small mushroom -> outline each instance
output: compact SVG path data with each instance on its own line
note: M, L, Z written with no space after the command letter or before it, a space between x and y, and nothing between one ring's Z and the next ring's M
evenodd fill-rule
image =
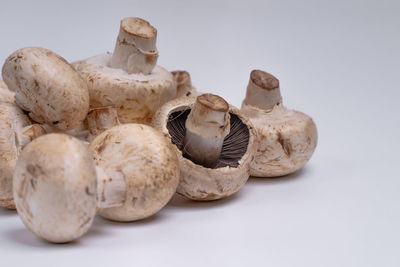
M89 105L89 95L86 84L80 76L65 59L51 51L43 48L35 47L21 48L9 56L5 62L2 71L3 78L9 89L15 92L15 101L19 107L28 112L30 118L39 123L46 123L60 130L64 131L73 129L82 123L88 113Z
M78 238L88 231L97 211L104 217L117 221L132 221L141 219L151 216L161 209L167 203L174 193L179 181L179 169L178 160L167 139L160 133L148 126L135 124L125 124L108 129L93 140L90 149L76 138L63 134L50 134L37 138L23 149L14 173L14 197L17 210L26 227L39 237L48 241L58 243L68 242Z
M5 102L14 103L14 93L10 91L5 83L0 78L0 102Z
M30 121L20 108L14 104L5 102L0 102L0 206L11 209L15 208L12 195L13 172L21 149L28 143L35 138L45 133L44 129L38 124L31 125Z
M126 18L122 20L119 33L113 54L108 53L99 55L73 64L74 68L80 73L87 83L90 95L90 107L95 108L110 106L118 108L118 117L122 123L127 123L132 122L150 124L153 116L157 108L168 101L176 97L176 85L171 73L156 64L158 56L156 45L157 30L146 21L138 18Z
M311 118L304 113L288 109L282 105L282 101L279 84L279 80L269 73L259 70L253 70L250 75L250 79L247 89L246 97L243 101L241 111L250 119L257 130L259 139L259 146L254 160L252 164L250 175L258 177L273 177L285 175L292 173L302 168L311 157L317 145L317 129L315 124Z
M205 94L195 98L181 98L168 102L158 110L153 121L153 126L167 136L175 146L175 150L179 159L181 171L181 178L177 192L185 197L196 200L213 200L227 197L238 191L245 183L249 177L250 165L256 149L256 132L251 123L234 107L227 104L221 97L210 94Z
M192 97L197 95L196 89L192 86L190 74L186 71L173 71L171 72L176 83L177 89L177 97L183 97L181 96L187 97L191 96Z

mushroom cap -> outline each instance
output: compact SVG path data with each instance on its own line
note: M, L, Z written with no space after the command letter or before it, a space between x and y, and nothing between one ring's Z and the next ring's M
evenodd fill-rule
M186 197L195 200L214 200L227 197L238 191L248 180L250 169L250 164L254 157L257 145L257 141L256 132L250 121L241 114L238 109L230 105L229 110L231 118L231 129L230 133L224 140L220 159L215 168L207 168L197 164L182 155L181 146L185 131L185 122L190 110L196 100L195 96L177 99L169 102L162 106L157 112L153 120L153 127L160 131L171 140L174 145L174 150L178 156L181 172L181 177L177 192ZM168 124L175 120L183 120L173 126ZM171 134L170 129L174 128L179 134Z
M94 139L90 145L90 148L96 165L104 170L111 169L117 170L125 176L126 188L126 200L122 206L102 209L98 213L108 219L116 221L133 221L145 218L154 214L166 205L175 192L179 182L179 165L177 157L168 139L154 129L149 126L138 124L124 124L109 129L102 133Z
M125 70L108 67L113 54L101 54L73 64L74 67L87 82L90 95L90 104L92 108L111 106L118 108L118 117L122 123L141 123L150 124L155 111L163 104L176 97L176 85L171 73L165 69L157 65L149 75L138 73L128 74Z
M301 112L293 110L289 110L281 104L276 105L272 110L268 112L253 106L247 105L244 103L241 110L252 122L258 133L259 144L254 161L252 162L250 175L258 177L273 177L285 175L292 173L302 168L311 157L317 145L317 128L311 117Z
M4 81L0 79L0 102L5 102L14 103L14 96L15 94L9 90L7 86L4 82Z
M16 51L8 57L3 67L2 73L4 81L8 86L10 90L15 91L15 101L22 109L28 111L31 118L38 123L47 123L61 130L70 130L82 123L86 116L89 108L89 95L86 83L67 61L58 55L51 51L43 48L35 47L28 47Z
M28 229L41 238L51 242L60 243L69 242L83 235L90 227L96 212L96 189L97 184L95 168L88 149L82 142L68 135L62 134L48 134L35 139L23 149L15 169L14 178L14 199L19 216Z
M14 169L21 149L18 143L18 133L26 126L30 125L30 122L28 118L19 107L12 103L0 102L0 206L5 207L13 210L15 207L13 200L12 186Z

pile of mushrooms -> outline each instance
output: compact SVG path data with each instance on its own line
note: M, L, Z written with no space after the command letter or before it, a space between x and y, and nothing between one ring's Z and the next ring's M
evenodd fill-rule
M282 104L278 78L258 69L251 72L246 95L240 110L226 102L222 97L209 93L198 95L192 84L190 74L185 71L169 71L157 65L158 53L156 46L157 30L145 20L138 18L126 18L121 21L120 30L114 51L71 64L52 51L38 47L22 48L11 54L4 63L0 83L0 206L16 210L26 227L37 236L50 242L61 243L73 241L88 232L96 214L113 221L127 222L139 220L152 216L164 207L176 192L195 201L209 201L229 197L243 187L250 176L271 177L286 175L301 169L311 157L317 145L317 129L312 119L301 112L286 109Z

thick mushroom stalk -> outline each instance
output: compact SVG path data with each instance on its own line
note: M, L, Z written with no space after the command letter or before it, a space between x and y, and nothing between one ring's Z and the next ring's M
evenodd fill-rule
M129 74L136 73L150 74L156 64L158 57L158 53L156 45L157 30L146 21L139 18L126 18L121 21L120 29L113 55L110 62L110 67L115 68L120 68L124 70Z
M279 84L279 80L272 75L268 73L258 70L253 70L251 73L246 95L244 102L248 105L254 106L267 111L272 110L274 106L282 102L282 98L280 92Z
M224 138L229 134L230 128L229 104L222 98L212 94L203 94L197 98L186 122L186 132L184 140L184 153L189 156L190 159L196 163L208 167L213 167L216 163L220 156Z
M177 89L177 93L176 97L183 97L181 96L191 97L195 95L196 94L196 90L195 89L192 85L190 74L186 71L173 71L171 72L176 83Z
M97 181L97 207L101 209L101 208L105 208L118 207L123 205L126 199L126 183L124 174L119 170L113 169L104 170L96 165Z

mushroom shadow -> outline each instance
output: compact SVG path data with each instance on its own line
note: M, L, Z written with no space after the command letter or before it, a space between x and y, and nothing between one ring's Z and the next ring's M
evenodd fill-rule
M250 184L276 184L290 182L293 180L299 179L306 176L306 175L309 171L309 168L306 166L301 169L293 173L287 175L275 177L255 177L251 176L248 181L247 183Z
M79 242L75 241L67 243L51 243L41 239L37 237L27 229L25 228L16 228L7 232L6 236L5 236L9 241L24 245L26 246L38 248L53 248L64 247L62 248L76 246Z
M16 210L8 209L1 207L0 208L0 218L6 216L16 216L17 214Z
M201 201L192 200L185 197L177 193L176 193L167 205L166 208L174 208L195 209L203 209L216 208L221 206L225 206L233 203L239 199L240 197L240 191L239 191L228 197L221 199L217 200Z
M130 221L124 222L115 221L104 218L100 216L96 216L92 228L96 229L99 227L106 227L111 225L121 227L136 227L141 226L158 223L163 220L164 216L161 211L147 218L140 220L134 221L128 222Z

